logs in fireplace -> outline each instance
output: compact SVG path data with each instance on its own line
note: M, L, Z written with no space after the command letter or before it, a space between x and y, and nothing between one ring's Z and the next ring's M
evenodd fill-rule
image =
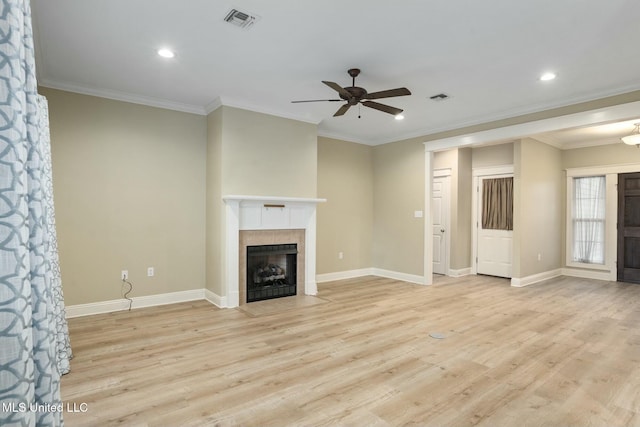
M297 283L296 279L297 273L297 244L280 244L275 245L247 246L247 303L257 301L288 296L296 295Z

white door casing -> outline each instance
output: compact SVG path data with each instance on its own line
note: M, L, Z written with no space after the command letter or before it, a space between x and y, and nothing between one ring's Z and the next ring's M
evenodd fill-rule
M482 196L483 180L497 178L513 177L513 172L505 173L488 175L477 175L474 180L474 184L476 188L474 206L474 269L477 274L483 274L502 277L512 278L513 230L504 230L482 229Z

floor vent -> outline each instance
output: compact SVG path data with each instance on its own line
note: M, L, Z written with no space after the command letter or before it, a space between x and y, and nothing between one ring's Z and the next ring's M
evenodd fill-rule
M257 15L244 12L240 11L236 9L231 9L224 19L226 22L244 29L249 29L256 22L260 19Z

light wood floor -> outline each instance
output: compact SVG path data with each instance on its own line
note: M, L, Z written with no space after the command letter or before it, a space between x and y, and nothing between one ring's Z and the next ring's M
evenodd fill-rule
M411 425L430 426L640 426L640 285L620 284L563 277L524 288L510 288L506 280L473 276L459 279L440 278L430 287L371 277L321 284L318 297L328 302L291 307L278 314L253 315L234 309L219 309L202 301L69 320L74 355L71 373L62 378L63 401L87 404L87 413L65 413L65 426L160 426L241 425L245 426L326 425L381 426ZM429 337L429 332L441 332L447 337L440 340Z

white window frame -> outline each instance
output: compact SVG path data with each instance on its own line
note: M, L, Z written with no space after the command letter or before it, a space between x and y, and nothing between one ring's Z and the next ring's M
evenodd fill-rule
M617 220L617 178L618 172L612 173L610 169L600 168L580 168L582 169L567 170L566 203L566 241L565 245L566 263L566 267L594 270L606 271L610 272L610 280L615 280L617 256L617 232L616 228ZM585 177L590 177L593 176L605 176L605 230L604 253L604 264L585 263L573 261L573 214L574 178Z

